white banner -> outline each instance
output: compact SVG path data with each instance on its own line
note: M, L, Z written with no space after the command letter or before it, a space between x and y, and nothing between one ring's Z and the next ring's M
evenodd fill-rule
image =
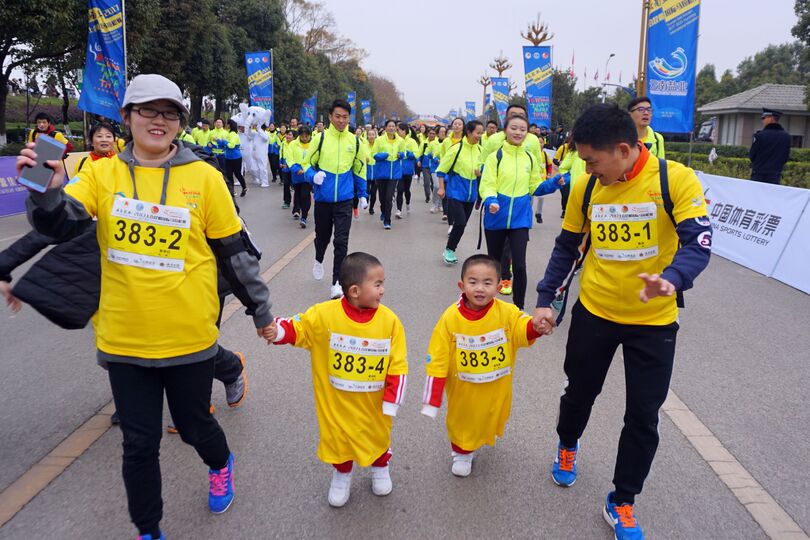
M713 228L712 252L768 276L772 275L781 256L810 198L810 190L762 183L752 181L698 173L704 188L704 194Z
M773 273L774 278L810 294L810 204L808 204L794 231L776 268Z

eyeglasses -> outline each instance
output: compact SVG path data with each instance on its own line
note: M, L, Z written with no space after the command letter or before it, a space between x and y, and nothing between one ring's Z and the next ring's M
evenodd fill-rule
M637 111L643 113L651 113L653 109L652 107L638 107L633 109L629 112L635 112Z
M165 120L172 121L178 121L181 117L181 113L176 110L170 110L160 111L152 108L144 107L139 108L133 108L132 110L136 112L142 117L152 119L162 115Z

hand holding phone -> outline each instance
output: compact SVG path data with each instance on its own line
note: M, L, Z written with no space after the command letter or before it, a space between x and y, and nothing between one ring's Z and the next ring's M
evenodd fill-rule
M44 193L47 189L61 186L66 173L62 161L66 145L47 135L38 135L36 144L28 143L17 158L16 167L18 175L17 182L33 191Z

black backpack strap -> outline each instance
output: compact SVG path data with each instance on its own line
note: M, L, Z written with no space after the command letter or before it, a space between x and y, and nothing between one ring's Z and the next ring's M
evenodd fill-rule
M77 172L81 170L88 157L89 156L84 156L80 161L79 165L77 169Z
M447 173L447 176L449 176L454 172L454 168L457 161L462 150L463 146L463 141L461 141L457 144L459 144L459 150L456 155Z
M496 166L496 179L499 172L499 168L503 155L502 148L499 148L496 154L497 163Z
M677 223L674 216L674 203L671 196L669 185L667 161L659 158L659 178L660 182L663 206L677 233ZM676 296L676 303L679 308L685 308L685 303L684 296L682 291L677 291ZM681 247L680 241L679 239L678 248Z
M326 131L321 133L318 145L315 152L312 155L310 159L310 166L317 168L319 162L321 149L322 149L324 138L325 140ZM312 158L317 152L318 160L313 165Z
M588 233L580 257L578 258L569 274L565 285L562 287L561 292L563 299L562 304L555 323L559 326L564 318L572 283L578 271L582 266L591 245L590 235ZM583 222L580 234L584 233L586 224L588 220L588 209L590 205L591 196L597 180L596 176L591 175L589 179L584 193L582 206Z

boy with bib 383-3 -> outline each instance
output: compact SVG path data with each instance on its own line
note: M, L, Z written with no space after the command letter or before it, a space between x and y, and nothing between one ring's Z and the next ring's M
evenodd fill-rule
M452 474L463 477L470 475L474 451L486 444L494 445L496 438L502 435L511 410L513 366L518 348L531 346L540 335L532 325L532 319L513 305L496 299L500 277L499 263L488 255L478 254L470 257L464 262L459 286L463 295L458 302L445 310L433 331L428 351L426 368L427 374L422 413L435 418L442 401L442 394L445 390L448 398L447 427L453 455Z
M304 313L287 319L277 319L277 331L265 334L265 338L276 344L290 344L310 350L315 401L320 433L318 457L335 468L327 499L332 507L342 507L349 500L353 463L372 468L372 490L375 495L386 496L393 490L389 472L391 419L396 414L405 392L407 372L405 331L399 319L389 308L379 304L384 292L384 269L378 259L365 253L357 252L347 256L341 265L340 280L344 297L314 305Z

